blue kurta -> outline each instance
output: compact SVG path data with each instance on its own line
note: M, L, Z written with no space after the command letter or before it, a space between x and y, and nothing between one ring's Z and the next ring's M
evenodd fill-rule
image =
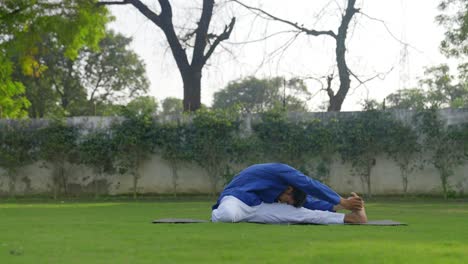
M340 200L340 196L327 186L305 175L299 171L285 164L277 163L269 163L265 164L257 164L249 167L240 172L225 188L218 199L216 204L211 209L216 209L223 197L231 195L237 198L249 206L255 206L261 204L262 202L269 203L277 202L277 198L286 190L288 186L292 186L303 191L307 194L307 199L304 207L314 210L318 210L333 211L333 206L339 204Z

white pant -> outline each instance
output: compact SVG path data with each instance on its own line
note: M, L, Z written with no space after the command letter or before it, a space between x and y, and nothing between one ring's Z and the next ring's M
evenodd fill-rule
M219 207L212 211L212 222L246 222L269 223L301 223L324 224L344 224L344 214L317 210L311 210L303 207L297 208L291 205L279 203L262 203L257 206L249 206L233 196L225 196L221 201Z

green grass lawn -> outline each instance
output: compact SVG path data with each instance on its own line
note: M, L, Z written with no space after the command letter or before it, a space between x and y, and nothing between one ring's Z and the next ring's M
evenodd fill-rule
M149 202L43 202L0 202L0 264L19 263L231 263L419 263L468 263L468 204L462 202L422 201L418 200L411 202L398 201L366 203L369 219L390 219L405 222L410 226L303 226L242 224L151 224L151 219L172 217L209 219L211 202L165 202L161 201Z

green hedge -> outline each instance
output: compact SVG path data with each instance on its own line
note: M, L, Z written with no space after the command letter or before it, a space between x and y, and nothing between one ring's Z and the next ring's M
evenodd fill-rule
M24 122L2 123L0 130L0 166L6 171L11 183L10 192L14 194L14 185L20 168L40 159L52 168L53 185L51 192L54 196L67 195L67 170L70 164L79 164L90 167L97 177L111 176L117 172L133 176L133 194L137 197L141 165L149 159L151 154L158 153L170 166L173 176L173 191L176 196L179 178L178 169L193 161L206 171L214 194L218 185L229 180L235 175L234 164L247 165L262 162L281 162L289 164L325 182L329 179L330 167L336 154L352 166L352 173L360 178L368 196L372 195L372 170L376 163L376 155L386 155L397 164L401 171L402 189L406 193L410 175L414 170L431 163L439 172L444 196L452 195L447 179L453 175L453 169L465 162L468 156L468 125L445 126L438 118L435 109L416 113L410 123L404 123L394 118L389 112L371 111L348 115L336 115L336 118L303 120L297 121L281 110L274 110L261 114L250 130L241 129L243 120L236 111L202 109L191 116L185 116L180 120L165 122L141 113L130 113L107 128L91 130L86 130L81 127L65 125L64 121L54 121L39 129L33 129ZM421 153L427 153L430 158L423 161ZM97 184L94 193L99 194Z

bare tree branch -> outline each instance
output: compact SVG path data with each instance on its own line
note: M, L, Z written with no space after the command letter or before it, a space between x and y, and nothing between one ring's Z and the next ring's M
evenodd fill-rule
M229 25L225 26L223 33L217 36L214 42L211 46L207 52L204 57L204 63L206 63L206 62L212 54L221 41L228 39L230 36L234 27L236 19L233 17Z
M114 1L101 1L97 3L98 6L111 5L124 5L129 4L131 3L127 0L123 0L118 2Z
M377 18L372 17L362 12L359 13L363 15L363 16L371 20L373 20L381 23L392 38L401 44L412 48L420 53L422 53L422 51L421 51L415 47L406 42L403 41L395 36L392 32L387 25L385 21Z
M250 10L253 10L263 14L276 21L278 21L292 26L309 35L315 36L324 35L328 35L334 38L336 38L336 34L332 31L331 30L327 31L319 31L303 27L303 25L298 25L298 23L294 23L290 21L282 19L271 14L265 11L258 8L249 6L237 0L233 0L233 2L235 2L244 7Z
M331 75L327 76L327 87L325 89L330 99L334 97L335 96L334 92L331 87L332 81L334 78L333 74L329 74Z
M238 45L254 43L263 41L275 36L282 34L289 33L296 33L300 32L296 30L283 30L285 31L280 31L264 37L262 38L248 41L236 42L232 42L226 41L225 43L234 45Z

